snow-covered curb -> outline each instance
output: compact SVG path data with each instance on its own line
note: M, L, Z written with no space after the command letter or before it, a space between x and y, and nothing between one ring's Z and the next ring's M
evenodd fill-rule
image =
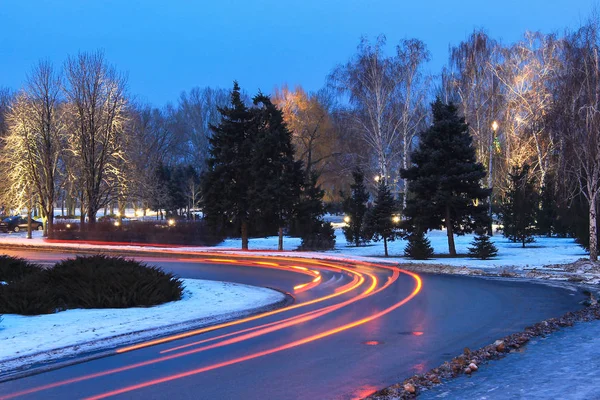
M4 374L22 369L33 364L43 363L107 349L191 328L215 324L284 304L287 296L275 290L225 282L183 279L185 290L182 300L147 308L76 310L69 310L54 314L35 316L4 315L0 325L0 371Z

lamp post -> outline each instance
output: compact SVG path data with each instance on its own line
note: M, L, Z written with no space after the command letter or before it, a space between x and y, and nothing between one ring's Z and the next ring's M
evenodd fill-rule
M494 120L492 123L492 135L490 135L489 150L488 178L488 187L490 190L489 198L488 211L490 222L489 221L488 235L493 236L492 200L493 170L493 150L494 142L496 138L496 134L499 127L498 122Z

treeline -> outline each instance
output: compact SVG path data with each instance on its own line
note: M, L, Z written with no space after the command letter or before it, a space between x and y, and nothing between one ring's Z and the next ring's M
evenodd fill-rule
M597 206L600 187L600 62L597 56L600 44L598 19L591 19L575 30L559 34L525 33L517 43L502 44L481 31L474 31L466 40L450 49L448 65L435 77L424 72L430 56L425 44L417 39L402 40L388 53L383 35L372 42L362 38L355 54L332 70L323 89L309 94L300 87L275 89L268 101L279 110L290 133L294 160L303 163L304 185L315 176L315 188L323 188L326 202L341 202L340 191L348 192L353 170L360 168L364 172L366 189L374 195L382 180L400 205L398 215L410 209L410 174L401 174L416 164L412 158L424 132L433 124L430 104L436 96L445 104L453 103L468 125L476 160L486 168L480 186L492 190L486 201L489 216L495 217L505 212L514 176L525 170L535 194L533 223L536 233L575 236L590 249L591 259L597 259ZM0 182L4 205L16 208L30 205L39 208L44 216L51 216L55 204L65 204L68 210L80 206L91 224L102 207L124 208L126 204L186 215L200 208L205 195L200 178L214 167L214 128L222 122L222 111L231 108L231 91L199 87L181 95L177 103L160 109L138 103L127 92L125 78L98 53L82 53L68 58L61 69L43 61L33 69L21 90L15 93L0 89L0 127L4 180ZM283 228L293 230L293 220L273 212L272 224L252 223L256 235ZM231 218L219 225L242 224L243 218ZM251 105L252 99L240 91L241 102Z

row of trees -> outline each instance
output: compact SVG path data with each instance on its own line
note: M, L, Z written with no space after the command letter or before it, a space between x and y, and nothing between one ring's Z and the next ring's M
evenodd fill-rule
M528 165L539 207L546 210L547 232L583 235L589 244L591 259L597 259L597 206L600 187L600 150L598 144L600 97L599 20L592 18L575 31L558 34L525 33L522 40L508 46L490 38L484 31L476 31L450 51L449 63L436 80L423 71L429 55L425 44L415 39L400 40L391 54L386 53L386 38L381 36L373 43L362 39L354 56L333 69L323 90L309 94L300 87L275 89L272 100L260 95L250 114L277 108L290 134L291 160L303 162L303 186L317 173L315 187L324 187L326 201L340 200L339 191L348 189L356 165L364 171L367 191L377 192L376 176L401 203L396 211L421 231L446 226L449 235L474 228L459 211L437 208L447 198L454 203L456 195L437 193L445 199L418 202L433 195L430 182L416 168L429 163L432 157L451 170L459 168L442 160L462 146L449 136L439 154L420 154L416 144L427 145L429 126L442 120L435 113L463 115L468 125L456 126L457 132L467 131L474 148L460 156L485 167L453 172L468 177L473 203L460 206L472 214L486 204L489 224L492 214L509 195L512 170ZM68 58L61 71L44 61L33 69L24 86L16 95L0 89L0 134L2 138L3 204L14 207L37 206L52 227L53 208L60 200L70 209L79 205L92 224L99 208L115 205L121 209L128 203L141 208L169 209L173 213L198 209L204 196L198 177L215 167L215 133L224 128L221 111L232 107L229 90L195 88L182 94L177 103L160 109L137 103L126 93L126 79L98 53L83 53ZM277 210L260 212L272 215L276 229L291 225L290 209L282 205L290 194L284 190L280 198L269 199ZM240 223L257 209L249 204L232 219ZM266 146L259 146L245 163L254 163ZM253 222L256 234L271 231L272 227ZM440 99L432 114L427 108L433 93ZM266 196L256 183L248 197ZM240 90L239 102L250 105L251 99ZM264 175L257 176L267 186L273 182ZM251 185L251 179L234 185ZM446 108L453 101L457 110ZM535 225L542 223L538 212Z

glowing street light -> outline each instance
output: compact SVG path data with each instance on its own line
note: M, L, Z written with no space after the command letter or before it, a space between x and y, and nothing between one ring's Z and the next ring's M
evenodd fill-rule
M348 216L345 216L344 218L344 222L347 224L349 224L351 220L352 219Z
M174 226L175 224L175 220L173 219L169 219L168 221L168 225L170 226Z
M119 227L120 226L120 222L119 221L115 221L114 224L114 226Z
M393 223L397 224L398 223L400 222L400 217L398 215L394 215L392 218Z
M379 182L381 178L380 177L379 175L376 175L374 179L376 181L374 182Z
M492 129L494 132L495 134L497 131L499 126L498 122L494 120L492 124Z

